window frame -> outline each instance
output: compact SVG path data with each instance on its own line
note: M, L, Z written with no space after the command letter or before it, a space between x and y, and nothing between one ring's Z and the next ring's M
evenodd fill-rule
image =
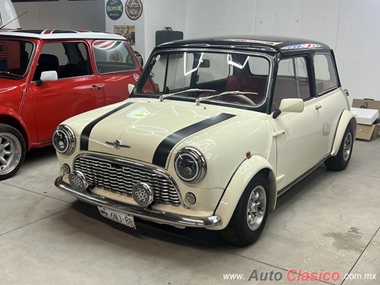
M315 91L318 97L322 96L338 88L339 88L340 84L337 67L335 63L334 55L330 52L315 52L313 56L313 67L314 77ZM315 57L322 55L326 56L326 58L330 58L330 62L328 62L328 69L333 68L333 72L329 72L330 75L334 75L335 80L335 84L328 88L324 88L322 92L319 92L318 87L318 85L319 87L321 82L318 82L316 68L316 64ZM328 80L331 81L331 80L332 79Z
M278 59L277 64L275 75L273 79L273 89L271 101L270 110L272 112L279 108L282 99L293 98L300 98L305 102L315 98L316 96L313 90L314 82L314 71L312 68L310 55L307 53L297 53L292 55L284 56ZM305 98L301 97L299 91L299 83L296 89L297 91L295 95L299 95L297 97L279 96L276 98L280 98L278 106L274 104L278 102L275 102L276 88L279 76L279 71L281 62L285 60L292 60L299 58L304 59L305 69L307 73L308 91L309 97ZM293 72L294 70L294 62L293 64ZM289 76L294 78L294 76L290 75ZM296 82L300 82L296 79L295 80Z

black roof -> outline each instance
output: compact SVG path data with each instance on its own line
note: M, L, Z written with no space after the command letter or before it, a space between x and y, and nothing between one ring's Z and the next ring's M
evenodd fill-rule
M286 37L276 36L265 36L260 35L256 36L231 36L202 38L198 39L180 40L162 44L158 48L173 47L207 47L205 46L214 47L234 47L244 49L259 49L267 51L280 52L285 52L295 50L305 50L326 49L330 50L329 46L323 43L317 41L306 39Z

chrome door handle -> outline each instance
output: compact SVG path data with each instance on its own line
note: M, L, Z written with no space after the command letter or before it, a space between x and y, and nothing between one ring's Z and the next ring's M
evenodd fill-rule
M105 86L103 84L100 84L96 85L92 85L91 90L98 89L98 90L103 88Z
M322 105L316 105L315 108L317 110L321 109L322 107Z

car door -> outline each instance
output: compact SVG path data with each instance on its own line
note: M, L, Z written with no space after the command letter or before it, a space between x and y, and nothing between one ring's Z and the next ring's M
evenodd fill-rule
M64 120L75 115L104 105L105 103L103 88L101 88L102 84L94 73L88 55L88 47L85 41L57 41L45 43L41 51L38 64L35 69L35 73L29 88L29 94L33 98L35 111L35 117L39 142L44 143L49 143L51 139L55 127ZM58 80L48 81L40 83L38 79L43 71L56 71L58 76Z
M102 87L105 94L105 103L109 104L122 101L129 97L128 87L129 83L135 85L141 73L142 69L132 49L126 41L114 40L95 40L92 45L92 50L97 76L102 83Z
M315 96L310 87L312 85L309 58L300 56L299 57L287 58L280 60L273 96L273 111L279 107L282 99L289 98L301 98L304 102L304 109L301 113L287 112L283 112L276 118L272 119L274 134L277 146L277 164L276 168L277 188L280 190L290 184L303 174L307 172L319 163L326 154L326 148L322 145L325 144L323 131L323 119L320 113L320 99Z

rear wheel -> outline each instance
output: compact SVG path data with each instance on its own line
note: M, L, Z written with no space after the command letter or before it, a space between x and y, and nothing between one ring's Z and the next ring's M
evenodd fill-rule
M328 169L336 171L344 170L347 166L350 160L352 152L354 140L353 132L351 124L350 123L347 127L345 132L338 152L336 156L331 157L325 161L325 164Z
M0 124L0 180L3 180L13 176L20 168L24 161L26 153L26 145L23 137L19 131L15 128L11 126L3 124Z
M240 246L246 246L256 241L262 233L267 219L269 200L268 192L269 186L267 179L261 172L253 178L244 191L239 201L232 217L228 225L221 233L222 238L230 243Z

